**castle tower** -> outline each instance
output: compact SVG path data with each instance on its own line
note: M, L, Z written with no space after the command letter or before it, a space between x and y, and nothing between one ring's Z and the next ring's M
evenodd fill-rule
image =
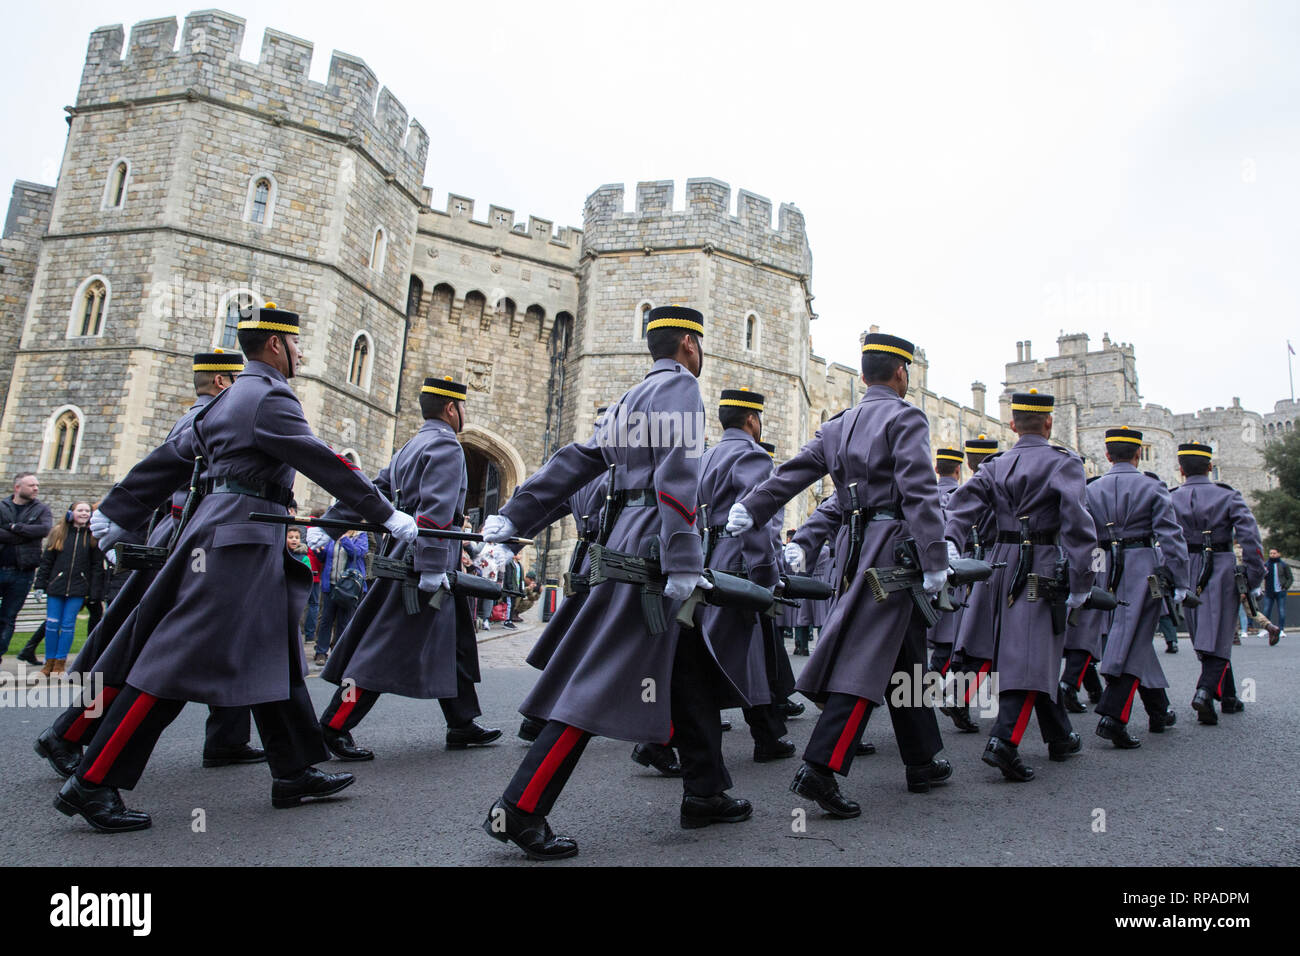
M671 181L638 183L634 212L625 213L622 185L604 185L589 196L585 206L579 307L566 384L563 442L588 437L596 407L610 403L643 377L650 364L643 336L644 313L656 305L679 304L695 307L705 314L705 361L700 382L711 443L721 435L716 419L717 396L724 387L748 387L765 395L764 438L777 444L779 460L791 456L811 435L808 388L811 257L802 214L794 205L782 204L773 229L771 201L740 190L737 217L729 215L730 186L713 179L688 179L684 211L674 211ZM787 516L806 514L806 502L796 499Z
M239 306L262 299L302 313L304 362L293 384L317 433L370 472L386 460L392 441L408 279L429 138L361 60L335 52L325 85L308 80L312 44L273 30L265 31L258 63L240 60L244 20L211 9L187 16L181 31L172 17L137 23L127 38L121 25L92 32L52 208L38 256L0 435L0 471L38 469L44 497L56 502L99 495L159 441L193 398L189 356L214 345L233 348ZM303 505L324 497L303 480L296 492Z

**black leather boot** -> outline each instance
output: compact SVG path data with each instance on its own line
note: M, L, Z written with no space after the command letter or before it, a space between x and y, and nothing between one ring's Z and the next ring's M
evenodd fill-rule
M273 778L272 793L272 806L278 809L294 807L302 803L303 799L333 796L356 781L352 773L327 774L311 766L294 776L289 778Z
M791 757L796 753L796 747L793 742L786 739L779 739L763 744L755 743L753 758L756 763L764 763Z
M1110 716L1102 716L1097 726L1096 731L1097 736L1110 740L1117 749L1138 749L1141 745L1140 740L1130 734L1125 724Z
M1070 713L1078 714L1087 712L1087 707L1079 701L1077 689L1063 681L1059 683L1058 692L1061 700L1066 710Z
M928 792L931 786L944 784L951 778L953 771L950 763L947 759L934 758L928 764L906 767L907 790L914 793L923 793Z
M1153 714L1149 715L1149 731L1152 733L1163 733L1167 728L1175 725L1176 721L1176 712L1171 706L1162 714Z
M446 735L446 746L448 750L454 750L465 749L470 746L481 746L492 742L498 739L503 732L499 729L482 727L472 720L468 725L457 728L448 728Z
M1072 732L1062 740L1049 742L1049 759L1056 762L1063 762L1071 756L1079 754L1082 750L1082 738L1077 732Z
M366 761L374 759L374 752L357 746L349 732L338 731L322 725L322 730L325 744L332 754L340 760L349 761Z
M979 731L978 724L971 719L969 712L969 705L961 705L940 707L942 712L951 718L956 728L962 733L975 733Z
M791 719L801 716L805 711L805 706L803 703L787 700L776 705L778 712L784 719Z
M545 721L536 720L532 718L526 717L522 721L518 733L518 737L523 740L529 742L535 742L541 731L545 726Z
M56 809L68 816L79 814L93 827L100 832L113 833L145 829L151 827L151 818L146 812L127 810L117 789L113 787L84 784L73 775L65 783L53 802Z
M825 811L840 819L857 818L862 810L859 804L844 797L841 793L833 774L829 771L819 769L805 762L798 770L791 785L791 791L814 801Z
M997 737L990 738L982 757L983 762L1000 770L1005 778L1017 782L1027 782L1034 778L1034 770L1025 764L1019 755L1018 748L1009 742Z
M1219 722L1212 695L1205 688L1198 688L1194 695L1191 705L1197 714L1199 723L1207 725L1215 725Z
M675 753L670 746L662 745L638 744L634 748L631 756L634 762L646 767L652 767L662 775L668 777L681 777L682 769Z
M81 760L82 748L78 745L70 744L62 738L51 727L43 731L34 744L35 752L48 761L51 767L64 779L71 777Z
M1221 711L1225 714L1233 714L1243 712L1245 708L1244 703L1237 697L1224 697L1221 702Z
M570 838L556 835L551 829L545 817L522 812L502 799L494 804L481 827L487 834L498 841L513 843L531 859L542 861L562 859L578 855L578 844Z
M714 823L738 823L749 819L752 814L752 805L748 800L731 797L723 792L710 797L703 797L688 795L683 796L680 813L680 826L685 829L701 828Z
M202 767L211 768L241 764L250 764L264 762L268 759L265 750L252 747L247 743L238 747L209 750L205 749L202 762Z

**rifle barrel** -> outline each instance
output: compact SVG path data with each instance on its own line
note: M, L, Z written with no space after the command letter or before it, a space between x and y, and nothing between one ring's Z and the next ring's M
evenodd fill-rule
M392 532L383 525L366 522L356 522L338 519L307 517L303 518L269 513L254 512L249 514L249 520L268 523L342 530L355 530L378 534L387 534ZM464 541L481 542L485 539L480 534L447 529L422 528L417 529L418 536ZM518 545L533 545L533 539L514 537L499 543Z

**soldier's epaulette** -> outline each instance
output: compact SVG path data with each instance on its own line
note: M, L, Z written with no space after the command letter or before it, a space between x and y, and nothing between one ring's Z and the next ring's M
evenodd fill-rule
M999 450L988 455L981 460L981 465L998 458L1003 455L1003 451Z
M841 410L834 415L828 418L827 422L833 421L837 419L846 413L850 409L846 408Z
M1225 483L1221 482L1215 482L1215 484L1222 488L1226 490L1232 491L1236 491L1236 489L1229 485Z
M1099 474L1086 478L1085 484L1090 484L1103 476Z

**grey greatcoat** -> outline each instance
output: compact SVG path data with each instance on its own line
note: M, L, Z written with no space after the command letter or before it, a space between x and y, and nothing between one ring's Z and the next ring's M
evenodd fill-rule
M1069 565L1069 588L1074 594L1090 589L1096 577L1091 564L1096 541L1093 522L1085 507L1085 481L1081 457L1036 435L1022 435L1014 447L984 461L979 469L951 495L945 534L960 549L972 527L991 508L1001 532L1019 533L1018 516L1028 516L1031 532L1056 533ZM993 562L1007 562L1007 567L996 570L986 586L992 598L996 641L992 658L1000 691L1020 690L1045 692L1056 700L1065 635L1053 635L1049 602L1028 600L1023 590L1010 608L1007 600L1018 557L1018 544L998 543L990 555ZM1049 578L1054 576L1059 546L1039 544L1033 547L1033 572Z
M95 668L107 675L120 674L129 685L161 698L232 707L289 699L291 681L301 678L307 668L297 629L311 585L311 571L285 549L285 526L248 521L250 511L288 514L283 504L245 494L206 494L180 537L176 549L144 595L133 618L111 641ZM250 360L236 382L209 405L203 418L173 444L163 444L138 464L106 495L100 510L119 525L136 529L191 473L200 435L207 454L207 477L266 483L288 492L298 470L372 522L383 523L393 514L392 505L354 465L336 454L310 431L299 401L282 374L264 363Z
M1101 661L1105 650L1105 634L1110 622L1111 614L1103 611L1079 609L1073 616L1077 618L1077 624L1067 624L1065 651L1080 650L1087 652L1094 661ZM1094 584L1104 588L1107 584L1107 567L1101 567L1096 574ZM1096 477L1087 479L1089 485L1096 481ZM1096 531L1096 521L1094 517L1094 531ZM1085 507L1088 502L1085 492Z
M845 568L849 556L843 531L836 549L837 579L849 574L849 588L837 599L814 651L797 682L797 689L816 701L831 693L843 693L882 704L915 608L908 594L897 591L879 605L870 596L864 572L873 566L895 566L895 545L909 537L915 538L923 570L936 571L948 567L935 475L930 465L929 427L925 414L884 385L871 385L857 405L825 423L814 438L741 502L757 523L765 523L787 501L828 472L832 476L842 513L850 511L848 486L856 482L859 505L876 516L865 523L861 554L854 568Z
M960 653L973 660L991 661L994 654L999 599L1005 604L1005 596L1000 597L994 585L1002 572L996 571L990 580L971 588L962 608L956 625L954 645L954 654ZM978 515L975 522L986 561L1001 560L993 558L998 530L995 509L989 508ZM973 556L972 536L968 535L966 541L956 545L963 555ZM995 459L998 455L991 455L980 467ZM951 509L951 494L945 508Z
M457 693L456 647L459 628L474 639L474 624L464 597L447 594L438 610L428 606L429 594L420 591L418 615L409 615L404 611L402 582L378 577L362 599L320 676L335 685L351 678L360 689L421 699L456 697ZM460 528L467 489L467 475L463 450L452 427L443 420L427 420L375 479L375 486L415 519L420 527L437 529ZM415 573L459 570L461 542L421 536L413 542ZM326 517L354 520L359 516L344 504L337 504ZM399 542L390 551L390 557L404 558L407 547Z
M1212 544L1224 550L1212 551L1212 572L1208 583L1200 596L1201 606L1186 611L1188 625L1196 651L1230 660L1234 630L1238 622L1239 598L1235 588L1235 559L1230 547L1234 538L1241 547L1249 587L1254 589L1262 583L1265 573L1259 530L1253 515L1240 493L1226 485L1212 482L1207 476L1188 476L1171 496L1177 519L1182 528L1190 556L1188 574L1189 583L1194 587L1199 578L1204 561L1202 531L1210 531Z
M1087 501L1102 547L1111 539L1155 539L1159 547L1121 545L1124 569L1115 590L1119 600L1129 602L1110 613L1104 654L1099 669L1101 673L1114 678L1125 674L1137 677L1142 687L1161 688L1169 686L1152 644L1163 601L1151 598L1147 578L1161 565L1171 570L1176 586L1187 586L1188 557L1181 528L1177 523L1169 493L1163 483L1144 474L1130 463L1114 463L1108 472L1087 485ZM1116 559L1114 551L1106 555L1107 571Z
M702 548L696 520L700 446L687 446L687 437L703 437L704 411L697 380L688 370L671 359L662 359L606 413L604 424L591 439L564 447L521 485L501 511L525 537L537 533L566 498L616 464L615 483L620 494L632 491L644 505L622 507L612 526L608 544L615 551L648 554L653 538L659 542L661 571L698 574L702 568ZM632 584L605 582L591 589L519 711L538 720L555 720L594 734L634 742L665 743L671 735L671 677L679 630L673 619L679 603L663 601L670 622L665 633L651 637L643 616L639 589Z
M608 481L607 475L603 473L568 498L561 508L548 517L547 524L559 520L569 513L574 517L578 534L588 542L596 542L605 506ZM563 599L541 633L526 660L529 665L540 670L545 668L556 648L572 624L589 593L581 589L576 593ZM566 566L580 582L586 582L590 567L589 547L574 569Z
M927 644L932 647L939 645L950 647L955 643L959 629L961 617L965 609L961 605L965 597L966 587L949 588L949 597L956 610L952 613L942 614L936 625L927 631ZM945 520L947 516L947 507L952 494L958 486L958 481L950 476L939 476L937 480L940 508Z
M99 623L89 635L72 668L74 672L87 672L93 667L113 637L126 623L156 575L156 570L140 569L130 573L118 594L108 605ZM186 481L172 495L168 517L159 518L145 543L153 547L165 547L171 538L187 496L190 476L186 476ZM194 404L173 426L163 443L174 445L180 436L189 430L195 415L216 397L211 395L198 395ZM133 534L123 539L134 543L139 542L143 535Z
M731 682L740 690L744 700L733 703L755 706L771 703L768 676L768 651L757 614L703 604L697 609L695 621ZM711 526L720 527L733 504L772 473L772 458L744 429L728 428L702 458L698 502L706 507ZM756 525L739 536L726 535L713 539L708 565L712 569L744 577L764 587L775 587L780 577L770 522Z

